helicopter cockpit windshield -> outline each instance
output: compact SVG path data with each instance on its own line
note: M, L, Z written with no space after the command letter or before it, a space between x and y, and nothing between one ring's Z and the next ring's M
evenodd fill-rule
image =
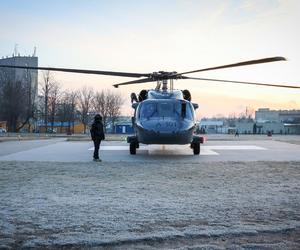
M168 119L184 119L193 120L193 111L191 105L187 102L183 100L167 100L161 101L163 100L155 101L150 100L143 103L142 103L140 108L139 111L139 117L141 121L164 118Z

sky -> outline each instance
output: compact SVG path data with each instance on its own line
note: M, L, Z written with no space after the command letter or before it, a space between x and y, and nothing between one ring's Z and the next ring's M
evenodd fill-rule
M181 72L266 57L281 56L287 57L287 61L197 73L188 76L198 77L299 85L300 53L299 47L300 41L300 0L213 0L209 1L195 0L114 0L110 1L92 0L53 0L49 1L25 0L0 0L0 57L12 55L16 43L20 55L31 55L35 45L39 59L39 66L79 68L142 73L149 73L160 70ZM295 90L189 80L177 80L174 88L191 90L192 100L199 104L198 117L210 117L224 115L237 115L249 108L256 109L262 107L268 107L272 109L300 109L300 90ZM142 89L154 88L154 84L144 84L127 86L114 90L111 84L132 80L132 78L127 78L104 76L92 76L64 73L54 73L55 79L66 89L79 89L85 86L92 87L96 90L111 89L121 94L126 100L122 114L130 114L130 92L138 92Z

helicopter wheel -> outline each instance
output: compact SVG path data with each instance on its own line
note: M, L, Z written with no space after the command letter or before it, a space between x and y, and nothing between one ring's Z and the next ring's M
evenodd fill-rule
M194 155L199 155L200 153L200 143L196 142L198 143L193 143L193 148L192 146L193 150Z
M131 142L130 145L130 154L135 155L136 153L137 143L135 142Z

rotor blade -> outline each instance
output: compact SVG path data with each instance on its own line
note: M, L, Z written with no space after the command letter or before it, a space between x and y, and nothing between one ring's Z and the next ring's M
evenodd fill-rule
M136 80L120 83L112 85L116 88L117 88L122 85L127 85L132 84L143 83L157 81L151 78L145 78L143 79Z
M227 68L243 66L255 64L267 63L272 62L279 61L283 61L287 60L283 57L269 57L271 58L266 58L255 60L246 61L237 63L220 66L208 68L191 71L186 72L177 74L177 75L188 74L198 72L213 70Z
M221 82L236 83L243 84L254 85L267 86L272 87L289 88L300 89L300 86L290 85L283 85L269 84L265 83L249 82L240 81L224 80L218 79L202 78L190 77L182 76L181 80L182 79L190 79L195 80L212 81Z
M103 75L118 76L125 77L148 77L151 75L149 74L137 73L117 72L108 71L88 70L80 69L62 68L42 67L38 67L22 66L2 65L0 65L0 69L1 67L6 68L17 68L24 69L43 70L56 71L74 73L90 74Z

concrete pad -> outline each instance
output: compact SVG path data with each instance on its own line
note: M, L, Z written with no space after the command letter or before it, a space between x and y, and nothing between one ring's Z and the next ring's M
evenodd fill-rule
M161 161L175 159L181 162L195 162L218 161L300 161L300 145L296 145L277 141L261 141L210 141L201 146L200 156L195 156L188 145L140 145L136 155L129 155L129 145L125 142L108 142L104 141L101 145L100 152L100 156L103 161L114 162L123 161L127 162L148 161ZM42 144L38 147L20 148L18 152L14 150L8 150L7 143L1 143L1 147L5 149L5 154L0 157L0 161L35 161L80 162L88 162L92 160L92 154L93 146L92 142L80 142L56 141L51 144ZM9 147L14 148L10 141ZM19 142L14 142L17 146Z

